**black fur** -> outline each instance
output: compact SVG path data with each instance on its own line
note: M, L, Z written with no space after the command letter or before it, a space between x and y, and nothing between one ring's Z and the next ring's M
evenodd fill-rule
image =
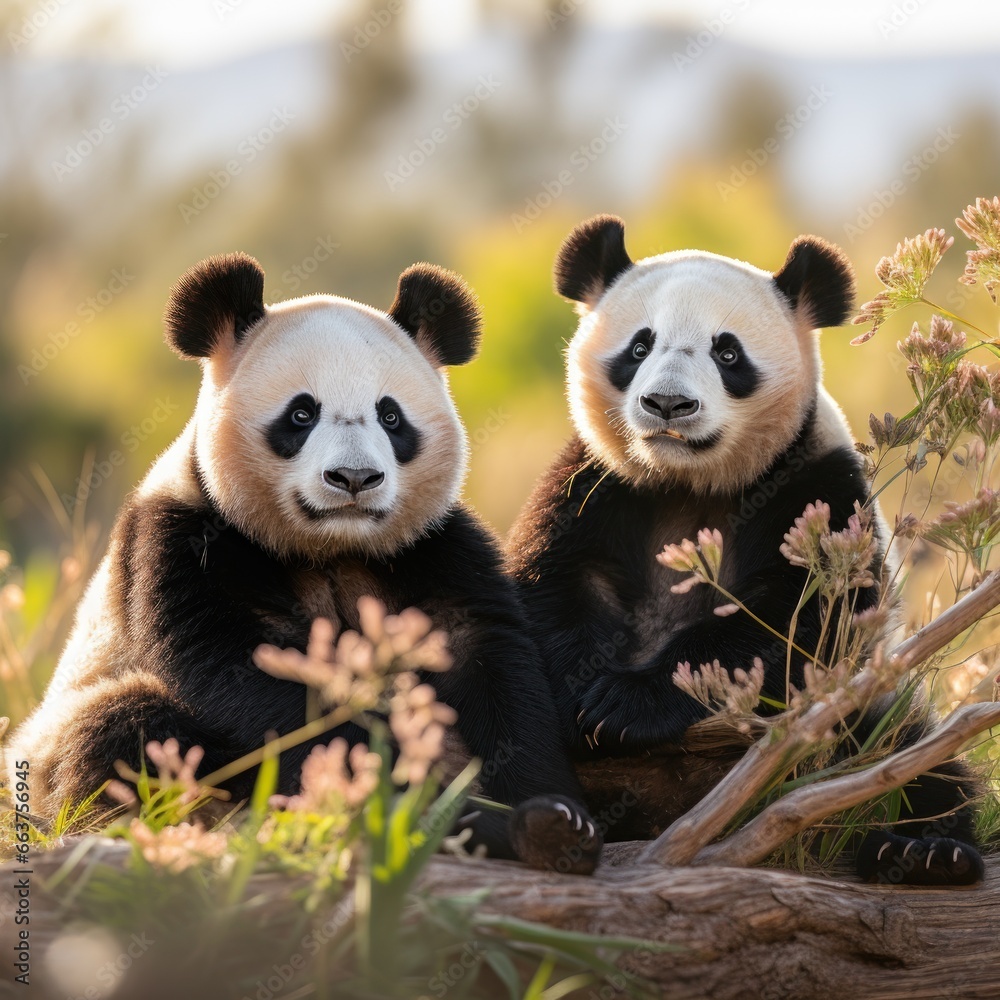
M802 592L806 570L790 565L778 551L785 533L808 504L822 498L831 506L831 529L843 530L857 500L864 502L868 494L858 455L848 448L816 453L809 420L797 439L757 482L732 496L698 495L685 488L640 488L626 482L589 455L579 439L573 439L534 492L513 529L508 544L508 564L523 593L566 732L579 759L634 754L665 744L683 745L684 730L707 714L705 708L674 685L671 676L680 661L695 666L718 659L727 669L747 668L758 655L765 665L765 696L784 701L787 645L743 613L720 618L712 611L723 599L704 584L678 600L654 631L663 637L653 649L640 650L644 632L636 611L677 575L654 561L663 543L680 541L702 526L723 531L727 587L757 616L785 635ZM961 805L971 787L966 771L956 764L957 784L924 776L907 791L915 829L924 828L927 818ZM815 650L821 635L820 608L815 597L800 610L795 632L797 645ZM962 840L968 857L977 856L967 817L941 835ZM854 591L854 610L861 612L877 603L875 587ZM791 683L801 688L803 656L792 653Z
M262 643L305 649L313 613L295 594L327 587L334 612L344 628L358 628L357 594L374 592L394 614L411 605L427 611L436 627L448 631L455 663L450 671L425 675L443 701L458 711L458 731L470 752L484 761L480 777L484 795L519 808L515 820L546 835L529 843L507 813L484 812L469 821L476 843L484 843L491 854L583 873L592 870L600 850L600 833L586 834L587 817L573 768L552 722L556 711L513 584L502 575L496 542L470 511L458 506L416 543L387 559L343 557L318 566L312 561L273 557L224 518L203 492L201 503L191 505L174 500L130 498L113 532L110 573L117 582L114 625L129 647L130 661L143 666L136 691L122 689L95 713L75 720L64 737L72 750L59 786L64 797L77 802L115 774L116 759L138 767L145 742L176 736L184 748L197 743L206 749L202 775L262 745L269 732L288 733L306 721L306 687L273 677L253 665L252 652ZM295 793L302 763L310 748L340 735L352 744L367 741L367 733L351 722L284 753L280 761L279 792ZM256 775L249 771L224 784L237 800L249 795ZM563 812L567 801L574 804L568 819Z
M799 236L791 245L782 268L774 274L774 282L793 310L805 309L812 327L833 327L841 325L848 317L853 307L855 292L855 280L852 265L841 249L816 236Z
M738 338L732 333L724 332L714 336L712 354L719 370L724 389L731 396L738 398L746 398L755 392L761 381L761 374L746 354ZM738 356L736 362L726 363L721 356L726 350L735 350Z
M557 257L554 273L556 290L563 297L593 306L618 277L634 265L625 248L624 237L624 224L621 219L611 215L598 215L576 227L563 242Z
M396 297L389 311L389 316L414 338L420 348L439 366L462 365L472 360L477 354L482 325L480 307L472 291L459 275L437 266L421 262L408 268L400 275Z
M266 438L273 451L281 458L290 459L297 455L305 443L316 424L322 409L321 405L309 393L301 393L290 401L281 415L273 420L266 429ZM308 412L313 418L307 423L297 423L292 416L300 411Z
M416 458L421 449L422 436L419 431L407 418L403 410L393 397L386 396L379 400L376 408L379 419L389 438L397 462L404 465ZM389 414L396 414L396 422L390 422L387 418Z
M982 880L984 873L983 861L976 848L975 819L971 802L981 790L966 766L959 761L947 761L903 787L898 821L888 830L872 830L860 835L856 848L857 871L865 880L885 884L951 885L972 884ZM872 736L889 706L886 698L856 720L850 720L855 741L860 747ZM926 734L927 719L919 719L904 728L895 743L899 747L910 746Z
M644 359L635 357L635 350L638 345L645 347L648 356L655 342L655 334L648 328L643 328L636 333L626 347L608 363L608 376L611 383L618 391L623 392L629 387Z
M188 270L172 288L164 318L167 343L184 358L202 358L212 356L223 338L232 337L237 343L264 314L264 273L257 261L245 253L239 252L207 258Z
M731 668L752 666L754 656L761 656L768 669L765 695L783 700L786 646L744 614L720 618L712 610L722 600L706 586L692 592L687 599L701 614L685 614L686 627L671 635L654 657L636 662L639 637L627 611L641 604L660 575L676 576L652 558L662 546L663 522L677 510L723 532L734 593L775 629L786 629L803 588L804 570L790 566L779 551L785 533L807 504L821 497L831 504L834 531L845 527L855 499L867 496L857 456L841 448L817 460L810 455L807 435L803 434L754 486L731 497L704 497L679 486L667 491L637 488L588 458L580 440L572 441L532 498L512 533L511 566L535 621L563 722L573 730L578 751L586 748L585 738L603 718L609 741L600 740L601 753L622 753L651 743L677 741L689 725L706 714L704 709L672 683L671 674L680 660L695 665L718 658ZM796 635L799 646L815 648L820 636L819 606L814 601L800 612ZM614 593L611 601L588 585L588 576L597 572ZM774 484L766 504L757 509L751 500L762 483ZM592 651L610 646L616 653L592 671ZM858 590L855 609L864 610L874 602L871 590ZM794 656L792 682L801 684L802 657Z

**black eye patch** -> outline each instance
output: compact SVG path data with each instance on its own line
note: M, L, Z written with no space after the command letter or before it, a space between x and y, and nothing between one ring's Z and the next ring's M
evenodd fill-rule
M322 405L308 393L301 393L292 399L287 405L281 415L271 422L265 429L265 436L272 450L281 458L290 459L298 454L318 420Z
M714 336L711 354L719 370L725 391L734 398L746 398L756 391L761 381L760 373L750 360L738 338L730 332L723 332Z
M609 361L607 366L608 376L611 383L618 391L623 392L628 388L642 363L651 351L655 341L655 333L648 328L642 328L634 335L627 346L622 351Z
M400 406L392 396L383 396L375 406L380 426L384 429L389 439L397 462L404 465L417 457L421 447L421 434L413 424L409 422Z

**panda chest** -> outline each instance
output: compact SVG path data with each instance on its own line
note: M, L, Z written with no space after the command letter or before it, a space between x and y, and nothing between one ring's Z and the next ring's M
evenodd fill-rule
M698 584L685 591L683 583L689 575L661 565L655 558L666 545L697 537L697 533L701 528L717 529L722 533L724 549L730 538L722 511L706 506L695 510L665 511L656 518L649 536L649 551L643 554L642 565L645 571L639 591L625 612L630 614L633 639L631 662L636 665L646 662L657 654L667 642L692 625L713 619L716 608L728 602L712 585ZM731 560L723 559L719 583L728 589Z
M345 561L332 566L300 570L294 581L294 589L297 608L301 615L311 622L317 618L325 618L333 624L336 633L349 629L358 629L358 600L362 597L371 596L386 601L385 588L380 576L360 561Z

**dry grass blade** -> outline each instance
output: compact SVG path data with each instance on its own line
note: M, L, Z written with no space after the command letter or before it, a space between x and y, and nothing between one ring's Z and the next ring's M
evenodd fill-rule
M742 828L720 843L707 846L696 855L692 864L703 865L750 866L761 862L790 838L830 815L853 807L906 784L954 756L974 735L1000 723L1000 703L981 703L963 707L955 712L938 728L916 743L892 755L869 769L799 788L779 799Z
M782 777L820 741L827 732L853 711L878 695L892 689L907 672L945 646L1000 604L1000 571L994 571L972 592L894 649L881 664L869 664L844 687L823 698L792 722L784 736L776 740L767 735L753 745L742 759L699 804L677 820L642 852L639 861L670 866L690 864L709 843L721 834L729 823L775 781ZM838 811L835 805L827 813Z

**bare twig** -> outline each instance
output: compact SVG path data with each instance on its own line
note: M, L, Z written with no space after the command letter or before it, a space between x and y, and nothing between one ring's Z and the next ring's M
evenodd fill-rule
M993 571L979 587L898 646L881 662L871 662L843 687L823 697L792 722L782 736L766 735L751 747L740 761L696 806L677 820L643 851L639 861L671 866L689 864L742 810L809 753L824 736L848 715L877 696L893 689L900 678L957 637L1000 603L1000 571Z
M1000 704L992 702L969 705L957 710L939 727L912 746L905 748L866 770L799 788L780 798L742 828L721 842L704 847L693 860L695 865L710 864L748 867L762 861L791 837L832 814L853 807L909 782L955 755L973 735L1000 723Z

